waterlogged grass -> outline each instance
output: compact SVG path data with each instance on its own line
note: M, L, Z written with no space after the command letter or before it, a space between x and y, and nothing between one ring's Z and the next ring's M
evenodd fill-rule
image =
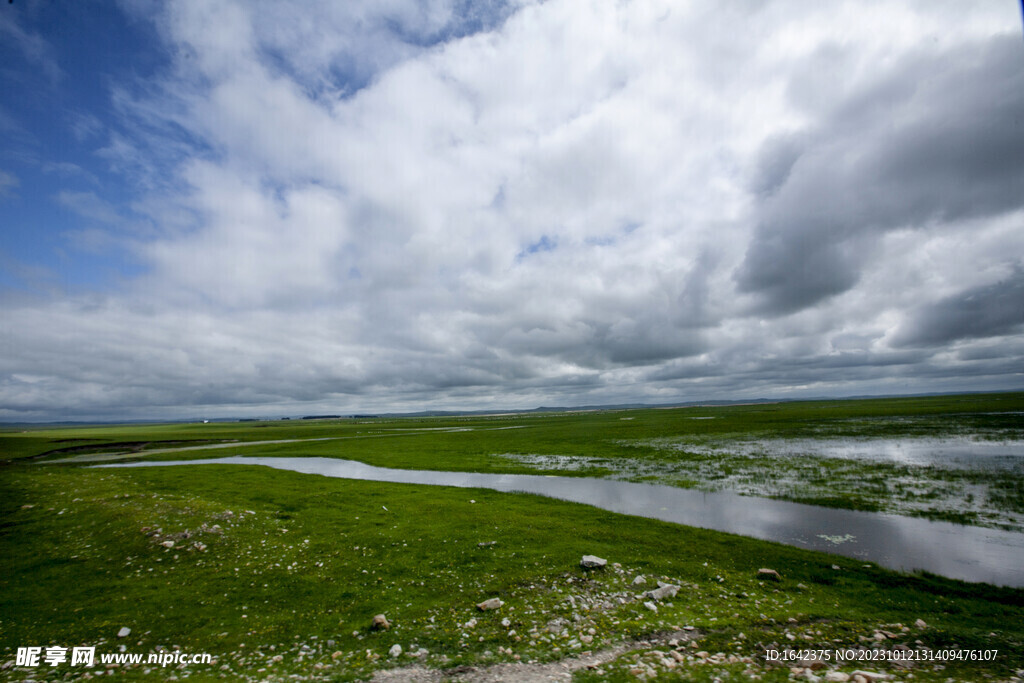
M958 423L952 419L947 425L950 431L942 437L901 436L896 438L828 437L817 439L767 439L756 441L737 437L699 440L657 439L636 445L664 450L674 454L653 466L645 460L640 468L655 469L667 481L677 479L708 490L726 489L749 495L778 498L825 506L894 513L1017 530L1024 529L1024 444L1015 428L1003 430L1004 440L996 440L994 430L968 438L958 435Z
M212 653L216 663L173 670L176 676L193 680L353 680L369 678L377 669L416 665L441 670L515 662L546 662L618 646L624 651L594 670L576 672L579 680L629 680L639 672L651 678L702 680L788 680L790 668L765 661L764 650L788 648L957 648L999 650L995 661L917 664L911 669L915 680L971 680L1012 675L1022 662L1024 591L965 584L930 576L902 576L856 561L529 496L486 491L348 481L251 467L217 466L109 470L9 465L1 473L0 662L13 662L16 647L94 645L98 652L180 650ZM4 669L6 679L57 680L84 672L65 664L55 667ZM167 679L172 671L143 666L118 668L122 679ZM660 581L681 587L676 596L655 602L641 594ZM582 554L597 554L610 560L606 569L586 573L578 567ZM384 612L393 626L388 631L370 631L371 618ZM495 596L504 602L500 609L481 613L474 604ZM776 568L783 581L757 581L759 567ZM904 677L898 666L876 664L838 668L886 670ZM115 636L123 626L132 630L126 639ZM388 656L397 643L404 653Z

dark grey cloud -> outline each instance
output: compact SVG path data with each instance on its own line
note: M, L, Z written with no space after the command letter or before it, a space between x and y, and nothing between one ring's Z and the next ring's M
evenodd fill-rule
M725 353L703 360L683 359L663 365L647 374L646 378L652 381L667 381L719 377L728 378L737 388L741 388L744 382L767 383L779 383L828 382L879 377L893 373L899 366L914 367L927 361L932 354L924 351L847 352L836 354L813 353L802 356L788 356L777 353L756 353L756 344L752 343L747 350L732 349Z
M793 168L811 142L803 135L795 134L776 135L768 139L762 146L757 159L751 188L763 201L777 192L788 180Z
M582 319L552 326L517 325L510 329L492 330L495 346L514 357L524 356L561 362L588 369L601 370L623 365L643 365L698 354L706 349L706 342L698 331L676 329L657 311L646 311L634 317L626 317L613 321L602 319Z
M999 215L1024 206L1024 69L1024 44L1009 36L961 46L944 52L919 51L904 58L888 72L822 114L824 119L807 130L770 140L762 149L750 185L757 198L757 231L734 278L741 292L757 295L759 315L780 315L800 310L855 286L880 232L901 228L927 229L935 223Z
M1019 266L1011 276L992 284L971 288L952 296L947 297L916 311L900 329L895 337L894 344L900 346L930 346L946 344L960 339L983 338L1018 333L1024 328L1024 271Z
M989 358L959 359L953 362L941 356L938 349L849 354L839 356L819 355L795 358L778 355L769 357L726 358L709 362L693 359L675 361L645 375L645 381L653 385L699 387L699 395L704 398L781 397L817 397L832 394L834 386L842 386L846 395L874 395L891 393L971 391L982 385L994 390L1018 390L1023 378L1020 348L1014 356L1007 348Z

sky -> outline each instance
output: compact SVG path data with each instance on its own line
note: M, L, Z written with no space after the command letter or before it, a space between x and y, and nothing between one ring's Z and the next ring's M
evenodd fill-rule
M1024 40L1020 5L1012 1L747 2L743 1L317 0L133 0L90 2L17 0L0 4L0 421L171 419L454 410L1024 389Z

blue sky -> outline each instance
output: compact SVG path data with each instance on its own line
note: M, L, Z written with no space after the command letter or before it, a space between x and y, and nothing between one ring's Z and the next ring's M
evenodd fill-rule
M103 158L103 151L118 124L110 89L134 84L167 65L168 57L164 50L153 49L156 33L143 23L133 21L111 3L22 3L5 8L0 58L5 66L0 73L5 93L1 110L3 150L0 163L16 184L9 188L2 207L5 225L2 240L5 286L35 291L42 285L66 288L107 287L138 269L125 254L84 253L68 242L68 233L86 230L131 202L136 189Z
M0 420L105 419L449 409L1024 388L1024 131L1024 44L1017 3L886 1L865 11L859 3L742 3L428 2L45 2L0 5Z

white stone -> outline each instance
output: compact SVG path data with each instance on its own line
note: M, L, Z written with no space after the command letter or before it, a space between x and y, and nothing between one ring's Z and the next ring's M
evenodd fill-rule
M580 563L580 566L585 569L605 568L608 560L592 555L584 555Z
M394 644L389 650L389 656L393 658L397 657L401 655L403 650L402 646L399 644Z
M131 629L127 627L123 627L117 632L117 637L122 638L127 636L131 633Z
M485 611L499 609L504 603L500 599L495 597L484 601L476 605L477 609L481 611Z
M659 601L668 598L675 597L681 587L669 584L665 584L654 590L647 591L644 595L654 600Z

